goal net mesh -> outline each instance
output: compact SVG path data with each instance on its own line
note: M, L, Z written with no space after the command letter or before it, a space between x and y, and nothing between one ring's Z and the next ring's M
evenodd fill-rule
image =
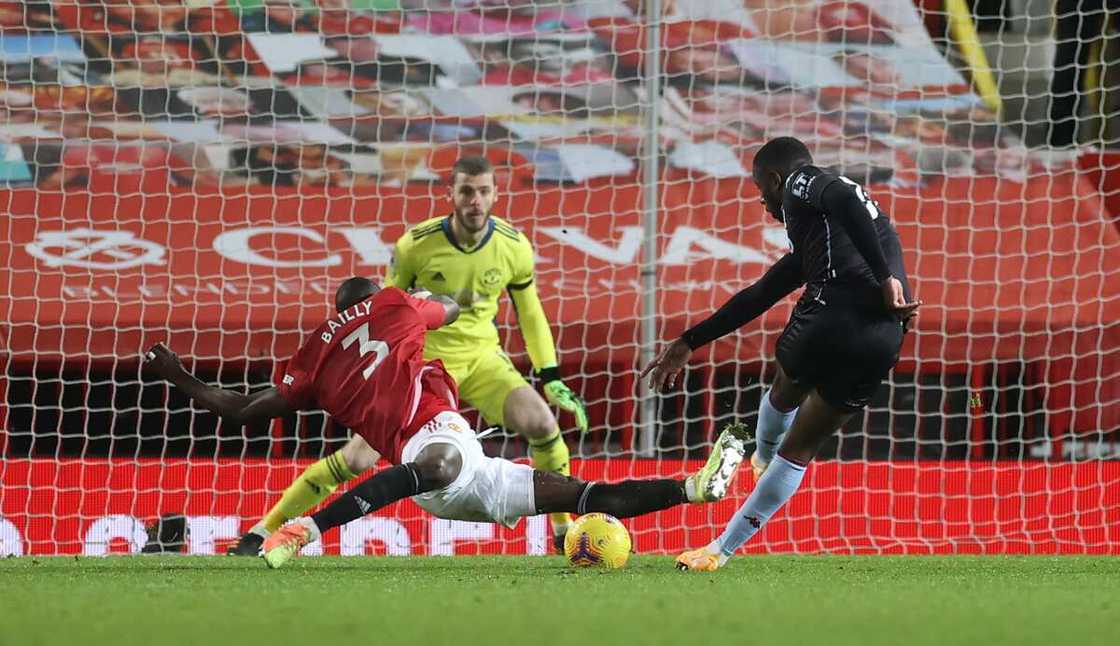
M811 468L801 491L746 549L748 551L895 553L1120 552L1120 240L1095 178L1109 171L1108 156L1027 146L1017 129L1001 125L1000 102L974 59L958 55L968 30L943 10L905 0L661 0L655 36L642 0L57 0L0 3L0 554L135 553L146 543L144 528L160 516L184 515L191 553L219 553L266 512L303 467L340 449L348 432L317 411L239 429L191 406L188 399L141 369L138 355L150 344L165 341L205 381L248 392L267 387L282 373L283 360L331 312L334 288L348 275L383 276L393 243L411 225L449 212L447 177L454 160L482 154L496 166L497 214L528 236L536 250L536 280L558 349L564 380L588 402L591 430L581 435L568 413L558 413L575 474L588 479L686 475L698 466L721 427L735 418L753 426L760 397L775 376L774 346L794 299L695 354L682 386L656 398L654 418L642 419L641 368L645 285L640 269L653 248L656 338L670 340L759 276L788 249L783 227L764 213L751 179L752 155L768 139L786 134L803 139L819 164L865 185L899 229L915 294L925 302L897 366L869 407L834 436ZM406 501L327 536L327 554L544 553L548 549L548 522L536 517L513 529L432 519ZM744 468L725 502L686 507L628 521L639 552L670 553L715 537L753 487ZM497 322L509 357L529 376L529 359L507 299ZM485 439L488 454L526 460L526 442L508 431ZM1090 61L1090 75L1108 89L1115 76ZM1028 97L1004 95L1002 122ZM1108 115L1108 98L1089 97L1099 117ZM657 163L657 187L646 187L647 164ZM1018 117L1037 130L1046 120Z

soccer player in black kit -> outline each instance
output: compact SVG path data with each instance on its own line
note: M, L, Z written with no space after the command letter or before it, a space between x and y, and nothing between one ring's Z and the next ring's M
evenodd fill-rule
M680 554L676 565L683 570L712 571L722 566L799 489L806 467L829 437L868 403L897 360L907 325L921 303L912 300L896 231L887 217L855 181L812 165L812 156L804 144L793 137L773 138L757 152L752 172L767 211L784 224L793 249L779 260L755 283L737 294L712 315L669 344L643 372L656 391L673 388L692 351L747 324L800 286L806 286L777 344L778 377L760 405L756 453L750 458L758 480L754 490L720 537L707 546Z

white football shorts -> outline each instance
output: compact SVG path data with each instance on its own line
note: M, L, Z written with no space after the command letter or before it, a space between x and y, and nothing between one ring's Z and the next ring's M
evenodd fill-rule
M444 519L501 523L508 527L514 527L522 517L536 515L533 472L532 467L502 459L485 456L481 443L467 421L457 412L441 412L426 424L407 442L402 451L402 463L412 462L422 449L433 444L450 444L456 447L462 457L462 468L456 480L446 487L414 496L413 500L422 508L434 515Z

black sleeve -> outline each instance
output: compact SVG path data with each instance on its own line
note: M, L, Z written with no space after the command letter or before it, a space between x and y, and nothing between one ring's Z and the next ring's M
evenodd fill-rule
M680 337L694 350L737 329L766 311L781 299L802 285L804 281L802 275L800 258L793 252L782 257L756 282L734 295L718 310L702 322L688 330Z
M821 195L822 210L842 224L856 248L869 266L876 280L881 283L892 274L879 241L878 233L873 217L878 216L878 207L867 198L859 186L845 181L832 181Z
M913 302L913 298L906 270L900 241L896 232L891 224L886 224L891 234L881 239L883 252L886 257L890 274L901 282L907 302Z

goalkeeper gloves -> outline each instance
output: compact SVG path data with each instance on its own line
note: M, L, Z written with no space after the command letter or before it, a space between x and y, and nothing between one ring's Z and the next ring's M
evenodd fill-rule
M543 384L543 389L547 400L551 404L574 415L577 426L582 433L588 432L588 420L585 402L561 381L558 368L554 366L536 372L536 376Z

